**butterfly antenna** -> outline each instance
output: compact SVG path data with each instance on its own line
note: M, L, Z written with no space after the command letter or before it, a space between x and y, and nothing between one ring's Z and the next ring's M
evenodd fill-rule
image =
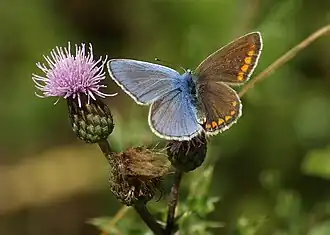
M156 61L157 61L164 64L168 65L172 67L177 67L181 69L185 72L187 72L187 70L180 65L173 65L173 64L163 60L160 60L160 59L156 57L155 60Z

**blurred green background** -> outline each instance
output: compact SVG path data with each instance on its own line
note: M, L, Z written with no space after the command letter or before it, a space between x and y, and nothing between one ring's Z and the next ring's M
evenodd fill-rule
M35 64L55 46L66 46L68 41L72 43L92 42L96 56L122 57L151 61L156 57L193 69L207 55L235 38L255 30L262 31L264 47L259 64L254 74L260 72L280 56L314 31L330 22L330 0L322 0L123 0L117 1L93 0L0 0L0 69L1 73L0 128L0 235L59 235L81 235L99 234L98 230L86 222L90 217L113 216L121 206L108 190L108 164L96 145L87 145L76 139L70 128L66 111L66 103L63 99L54 107L55 98L39 99L34 94L35 90L30 73L40 73ZM230 130L211 139L207 159L203 166L214 165L214 172L209 194L221 198L211 216L212 220L225 223L225 227L213 230L214 234L265 234L288 235L303 234L318 235L330 235L330 35L318 40L303 51L295 58L248 92L243 98L243 117ZM129 146L142 144L154 146L161 141L151 133L147 124L148 107L139 107L109 79L107 92L120 92L117 97L106 99L114 115L116 127L109 140L119 152ZM183 199L191 177L196 177L196 172L186 176L183 186Z

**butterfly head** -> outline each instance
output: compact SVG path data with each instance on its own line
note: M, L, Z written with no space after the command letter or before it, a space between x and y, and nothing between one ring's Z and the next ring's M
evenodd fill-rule
M193 81L194 81L194 76L192 70L188 69L185 69L183 75L182 73L182 78L183 76L184 80L188 81L188 83L189 83Z
M195 83L193 74L191 70L190 69L186 69L188 70L185 70L184 74L181 75L185 84L189 86L193 86Z

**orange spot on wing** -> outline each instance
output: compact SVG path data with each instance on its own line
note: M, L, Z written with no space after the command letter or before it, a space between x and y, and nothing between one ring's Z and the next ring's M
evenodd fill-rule
M206 123L205 126L206 129L210 129L211 127L212 126L208 123Z
M241 67L241 69L243 72L247 72L249 65L245 64Z
M227 121L231 119L233 117L231 116L225 116L225 120Z
M234 107L237 106L237 102L235 101L233 101L232 104Z
M212 128L216 128L218 125L215 121L212 121Z
M244 60L245 63L249 65L251 64L252 60L252 58L250 57L246 57Z
M221 117L218 121L218 125L220 125L224 123L225 122L223 118L222 120Z
M243 72L239 72L237 78L240 82L241 81L244 79L244 73Z
M236 110L235 112L234 110L230 112L231 117L232 116L236 114Z
M255 53L255 51L254 50L250 50L249 52L248 50L248 56L250 57L254 55Z

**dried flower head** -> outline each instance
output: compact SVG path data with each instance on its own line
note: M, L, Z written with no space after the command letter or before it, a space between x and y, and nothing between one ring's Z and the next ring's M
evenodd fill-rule
M188 141L169 141L167 145L167 151L168 157L174 167L182 171L187 172L191 171L199 167L203 163L206 156L207 148L207 141L204 134L201 134Z
M164 154L152 151L142 147L135 148L130 148L121 153L117 153L109 157L111 168L109 182L110 180L110 189L114 194L123 204L132 205L138 202L141 203L145 203L153 198L158 190L160 190L160 186L163 176L167 175L171 164L169 162Z
M105 85L101 85L100 82L105 79L104 65L106 64L107 56L103 61L100 57L96 62L93 57L92 45L89 43L89 50L86 54L85 44L82 43L81 46L75 45L75 56L71 52L70 41L67 48L57 47L50 52L50 56L43 56L48 65L37 63L37 67L43 71L46 75L42 76L34 74L32 76L36 88L40 90L43 93L40 95L36 93L37 96L42 98L51 96L67 98L71 97L77 100L80 108L82 104L81 97L82 93L87 96L87 102L89 103L91 97L94 101L97 96L104 98L107 96L112 96L117 94L106 94L101 92L100 89L106 87Z

